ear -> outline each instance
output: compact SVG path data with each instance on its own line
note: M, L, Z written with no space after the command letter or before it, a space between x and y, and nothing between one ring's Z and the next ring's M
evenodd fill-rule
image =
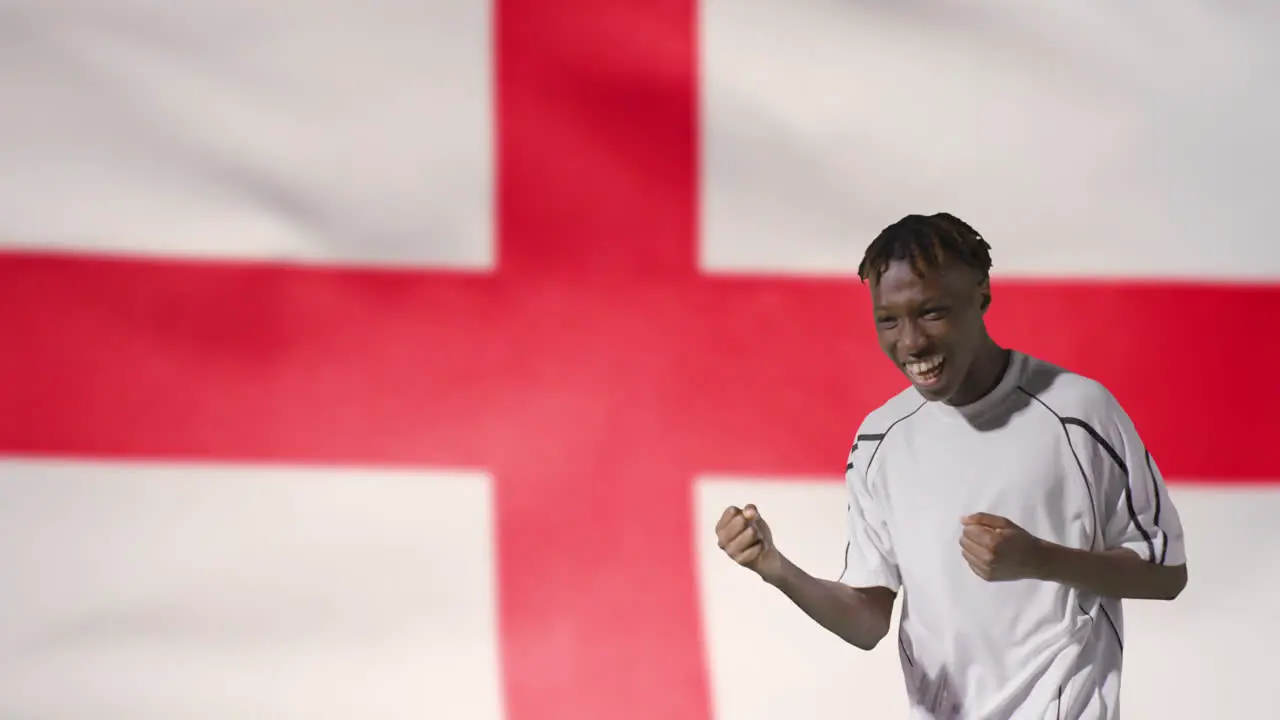
M989 279L985 278L981 281L979 288L980 296L980 308L984 313L989 308L992 299Z

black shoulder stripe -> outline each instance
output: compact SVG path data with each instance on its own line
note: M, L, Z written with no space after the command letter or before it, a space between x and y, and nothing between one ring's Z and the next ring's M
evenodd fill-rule
M1149 450L1145 450L1145 458L1151 483L1151 489L1154 505L1152 522L1155 529L1160 529L1161 499L1161 491L1158 477ZM1162 546L1158 563L1162 565L1166 565L1168 545L1168 534L1162 532L1161 537Z
M879 434L860 434L856 436L855 441L850 450L850 456L857 451L860 442L880 442L885 436L884 432ZM847 464L846 471L853 469L854 465L851 460Z
M1104 450L1118 466L1127 477L1129 473L1129 469L1123 459L1109 442L1101 436L1099 432L1084 420L1073 417L1060 417L1062 423L1069 425L1073 425L1084 429Z
M855 441L850 451L850 460L847 465L846 472L853 469L852 454L857 450L859 442L881 442L896 425L914 414L924 407L927 401L922 401L920 405L905 416L899 418L889 425L883 433L867 434L860 434L856 436ZM841 582L848 570L848 555L851 545L851 538L846 544L844 555L844 565L836 582ZM881 445L877 444L867 464L868 473L872 462ZM846 513L852 509L847 507Z
M1160 490L1155 470L1153 466L1152 458L1148 449L1145 453L1145 458L1151 480L1154 502L1153 523L1158 529L1161 510L1161 499Z
M1075 460L1090 500L1094 539L1095 543L1102 532L1099 525L1096 507L1096 499L1088 476L1071 440L1066 424L1062 422L1062 417L1041 399L1023 386L1018 386L1018 390L1022 392L1030 398L1038 403L1048 411L1058 420L1069 448Z
M1065 433L1068 426L1076 426L1085 430L1100 446L1121 470L1125 478L1124 496L1130 521L1142 537L1148 547L1148 562L1155 563L1159 561L1156 554L1155 544L1150 533L1143 525L1136 511L1133 499L1131 477L1126 463L1115 449L1099 432L1083 419L1061 415L1055 411L1040 398L1024 388L1018 387L1022 392L1038 402L1055 416L1062 425ZM1088 478L1077 455L1076 460L1088 488ZM1067 439L1070 447L1070 435ZM1075 450L1071 447L1074 455ZM1090 493L1092 499L1092 489Z
M882 441L895 426L914 415L926 405L928 401L921 401L923 402L910 412L896 420L887 427L883 433L858 436L859 441L864 438L868 440ZM881 447L884 447L882 442L876 446L867 462L866 472L869 473L875 457Z
M1139 517L1134 504L1132 489L1132 480L1130 476L1129 469L1114 447L1102 437L1099 432L1082 419L1071 417L1063 417L1062 422L1066 425L1072 425L1083 428L1103 449L1120 468L1125 478L1125 495L1126 507L1130 520L1142 537L1148 549L1148 561L1152 563L1158 562L1155 546L1151 533L1144 527Z
M918 411L923 404L907 415L897 420L887 428L885 432L881 433L870 433L858 434L853 445L850 450L850 455L856 452L860 442L880 442L885 438L888 432L894 425ZM854 468L854 463L851 461L847 463L846 472Z
M857 452L858 447L858 443L856 441L851 448L850 453L850 458L846 468L846 472L854 468L854 464L852 461L852 455Z

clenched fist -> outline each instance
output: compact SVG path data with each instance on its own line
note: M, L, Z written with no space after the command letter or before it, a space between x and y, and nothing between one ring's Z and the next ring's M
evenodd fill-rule
M987 581L1002 581L1037 578L1044 567L1043 544L1035 537L1007 518L985 513L977 513L961 519L963 527L960 542L962 555L975 574Z
M716 526L716 533L719 547L737 563L754 571L766 580L776 575L781 567L780 555L774 546L771 531L754 505L747 505L742 509L731 506L726 509Z

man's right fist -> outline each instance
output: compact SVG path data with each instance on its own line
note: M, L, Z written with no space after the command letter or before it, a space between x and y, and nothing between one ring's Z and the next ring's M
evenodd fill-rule
M756 572L766 579L777 573L781 565L780 556L774 546L771 531L754 505L747 505L742 509L732 506L726 509L716 526L716 533L719 547L737 563Z

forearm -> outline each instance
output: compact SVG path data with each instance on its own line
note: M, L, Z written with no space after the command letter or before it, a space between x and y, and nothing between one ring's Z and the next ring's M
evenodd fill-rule
M1089 593L1111 598L1155 599L1172 600L1180 594L1186 583L1186 566L1165 566L1147 562L1131 551L1123 548L1105 551L1077 550L1045 542L1042 579L1072 586Z
M815 578L782 556L781 567L776 576L764 578L767 582L775 586L812 619L847 642L861 649L870 650L887 634L890 622L889 614L883 610L884 598L878 603L867 592L832 581Z

